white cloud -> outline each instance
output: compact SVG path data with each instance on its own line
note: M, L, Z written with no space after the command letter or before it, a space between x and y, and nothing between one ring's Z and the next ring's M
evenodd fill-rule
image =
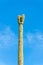
M31 42L33 41L33 36L30 32L27 36L28 41Z
M0 61L0 65L7 65L5 63L1 62Z
M34 33L28 33L26 36L28 42L31 47L33 46L36 47L41 47L42 49L43 45L43 33L39 31L35 31Z
M0 48L11 46L17 44L17 37L14 32L13 33L10 27L7 27L5 30L0 32Z

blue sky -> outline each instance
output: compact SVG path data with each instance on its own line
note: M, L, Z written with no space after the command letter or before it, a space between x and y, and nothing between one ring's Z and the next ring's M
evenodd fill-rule
M0 65L18 65L18 23L17 16L23 14L25 14L25 19L23 27L24 27L24 35L23 33L24 37L24 44L23 42L24 46L24 65L43 65L43 0L0 0Z

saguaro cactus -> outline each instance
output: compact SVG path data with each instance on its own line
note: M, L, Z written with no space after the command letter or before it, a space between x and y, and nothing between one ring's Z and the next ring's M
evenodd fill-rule
M19 30L19 37L18 48L18 65L23 65L23 28L24 18L24 14L20 16L19 14L18 18Z

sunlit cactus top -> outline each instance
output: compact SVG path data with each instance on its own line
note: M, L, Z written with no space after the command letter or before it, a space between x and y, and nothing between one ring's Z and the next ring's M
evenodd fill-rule
M19 24L23 24L24 22L25 15L23 14L21 15L19 15L18 18L18 22Z

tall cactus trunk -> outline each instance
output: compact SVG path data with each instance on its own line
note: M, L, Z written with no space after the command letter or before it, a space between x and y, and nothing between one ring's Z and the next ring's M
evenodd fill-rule
M23 24L19 24L19 39L18 50L18 65L23 65Z

